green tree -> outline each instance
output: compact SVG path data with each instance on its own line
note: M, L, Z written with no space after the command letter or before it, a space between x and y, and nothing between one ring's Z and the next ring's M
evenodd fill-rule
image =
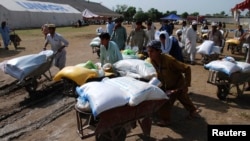
M199 12L195 12L193 13L189 14L192 16L199 16Z
M120 14L121 14L125 15L123 14L127 11L125 10L129 7L126 5L116 5L116 10L114 11Z
M145 21L149 18L148 17L147 13L144 13L140 7L139 9L136 14L135 13L134 19L138 21Z
M185 12L181 14L181 18L185 19L190 15L186 12Z
M149 9L147 13L149 18L150 18L154 21L155 21L159 20L162 16L163 14L156 9L152 8L150 9Z
M163 14L166 16L170 14L170 11L167 11Z
M125 13L124 11L124 19L130 22L131 21L133 20L133 16L134 16L136 12L136 8L134 7L128 7L126 11Z
M169 14L176 14L177 16L177 11L170 11Z
M225 11L221 11L220 15L223 16L225 16Z

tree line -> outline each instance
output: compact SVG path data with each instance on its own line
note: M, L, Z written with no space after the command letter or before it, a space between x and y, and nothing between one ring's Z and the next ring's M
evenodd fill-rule
M177 11L166 11L165 13L161 12L154 8L152 8L145 12L140 8L139 7L137 11L136 8L136 7L124 5L116 5L116 8L114 9L113 10L118 13L123 15L124 20L129 22L135 20L145 21L149 19L152 19L152 21L159 21L161 17L167 16L171 14L175 14L179 16L183 19L187 19L188 15L189 16L204 16L208 18L214 17L212 18L222 18L232 16L234 15L227 15L224 10L219 13L210 14L200 15L200 13L199 12L187 13L189 12L184 12L181 14L177 14ZM250 12L248 11L245 16L240 15L242 16L240 17L248 17L250 16Z

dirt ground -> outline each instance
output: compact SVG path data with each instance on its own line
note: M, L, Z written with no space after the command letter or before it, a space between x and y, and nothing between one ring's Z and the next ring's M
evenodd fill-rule
M41 90L45 91L38 93L36 98L30 98L25 88L15 86L16 79L1 71L0 72L0 140L7 141L7 140L20 141L82 141L77 132L76 114L74 109L75 99L71 97L63 96L61 93L62 87L51 82L41 80ZM201 62L199 53L197 55L197 64L191 66L192 72L192 85L189 90L191 99L198 108L202 110L200 114L200 118L190 120L186 118L188 113L177 100L173 110L172 124L167 127L160 127L152 124L150 140L167 141L207 141L207 125L220 124L218 125L250 124L250 94L246 90L242 96L238 99L235 95L235 88L231 88L231 95L224 101L219 100L216 95L217 86L207 83L208 75L208 70L205 70ZM93 25L79 28L73 28L67 31L62 28L56 29L71 43L67 49L67 66L74 65L88 61L99 62L97 55L92 53L91 47L89 46L90 40L96 36L95 29L101 26L99 25ZM0 48L0 62L16 57L41 52L44 40L39 28L36 32L27 31L23 32L17 30L16 32L21 37L22 41L16 52L12 44L9 51ZM127 134L126 141L133 141L144 140L141 127L137 123L137 127ZM230 55L234 57L238 60L243 60L243 55L236 53L233 56L230 52L226 51L219 57L223 57L226 55ZM58 72L58 68L52 67L51 70L53 76ZM83 140L90 141L95 140L95 136ZM129 33L131 29L131 25L125 25ZM101 27L106 28L102 24Z

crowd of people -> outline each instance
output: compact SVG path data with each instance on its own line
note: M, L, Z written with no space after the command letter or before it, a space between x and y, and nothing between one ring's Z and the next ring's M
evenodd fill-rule
M131 31L126 38L126 30L119 34L116 30L116 28L113 28L113 33L109 32L110 36L115 36L122 35L122 41L118 41L111 38L110 40L118 44L122 44L122 46L118 46L120 50L124 50L124 45L134 46L138 46L139 50L138 53L145 53L147 56L150 63L152 63L157 72L157 77L162 83L161 89L170 97L169 101L157 112L157 118L159 118L157 122L160 125L167 126L171 121L171 108L176 100L177 98L189 112L189 117L193 118L198 116L200 111L192 102L189 97L188 92L188 88L191 84L191 69L190 65L195 65L197 60L196 56L197 52L197 40L199 37L198 32L198 22L194 20L188 26L186 21L183 20L181 29L177 30L174 35L174 25L170 20L162 21L162 25L158 30L156 28L151 20L145 22L146 26L143 26L142 21L135 21ZM203 41L208 40L213 41L214 45L221 47L221 53L223 53L224 48L227 37L229 32L226 28L226 24L221 22L212 22L210 26L206 23L201 26L201 30L207 30L206 37ZM244 34L244 30L242 30L242 26L238 24L238 28L235 32L235 38L238 38L240 40L250 41L250 34ZM249 63L249 56L246 61ZM112 23L111 20L108 24ZM158 34L158 37L155 35Z
M174 104L177 98L189 112L189 118L194 118L198 116L200 111L192 102L188 95L188 88L191 84L191 67L185 63L183 58L182 49L179 45L179 39L173 35L174 27L170 22L164 21L161 28L157 30L153 23L150 19L146 22L146 26L143 26L143 21L135 21L133 26L131 32L127 34L126 28L121 24L123 20L119 18L114 20L114 22L112 22L110 17L106 27L107 32L101 33L100 37L101 39L101 55L100 59L103 66L104 62L112 64L122 59L121 51L125 49L125 46L138 46L138 53L146 55L148 57L147 61L152 63L157 72L157 77L162 83L161 89L171 98L157 113L155 123L161 126L166 126L170 124L171 120L171 108ZM190 44L190 49L188 49L188 53L190 56L190 58L194 60L194 55L196 44L196 36L197 22L193 21L191 28L187 28L186 41L187 42L186 46ZM159 32L159 37L156 37L156 32Z
M124 59L120 51L125 50L126 46L138 46L138 53L143 54L147 57L147 61L153 65L157 73L157 78L161 81L162 85L160 88L168 95L169 99L167 103L156 113L157 125L168 126L171 122L171 110L177 98L182 103L184 107L189 113L188 118L194 118L198 116L200 111L193 103L188 94L188 89L191 85L191 65L196 65L196 50L198 34L197 33L197 21L193 21L188 26L186 21L182 21L182 27L174 33L174 27L173 23L166 20L162 22L162 26L158 29L156 28L151 19L145 22L147 26L144 26L142 21L136 21L129 34L126 29L122 24L122 18L112 19L110 16L106 25L106 32L102 32L99 36L101 41L100 52L100 61L102 66L107 63L113 64L122 59ZM65 47L68 47L69 43L62 35L56 32L56 25L52 24L44 24L42 27L42 32L45 39L44 48L42 49L46 50L49 43L51 45L51 49L56 53L55 58L55 66L59 68L60 70L64 68L66 63L66 52ZM203 28L208 30L207 39L213 41L216 46L221 46L223 50L228 33L223 23L212 22L211 29L205 24ZM239 24L239 29L235 32L235 36L241 40L244 39L250 43L250 34L244 33L241 26ZM4 31L9 32L6 26L6 23L2 23L1 32L5 48L9 48L7 42L5 43L6 34L3 35ZM249 56L246 61L250 63Z

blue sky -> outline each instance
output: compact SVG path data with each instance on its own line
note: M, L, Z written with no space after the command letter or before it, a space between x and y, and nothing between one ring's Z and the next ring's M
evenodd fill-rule
M237 4L244 1L245 0L90 0L88 1L96 2L100 3L105 6L112 10L116 9L116 5L122 5L124 4L130 6L136 7L138 11L138 8L142 8L143 11L147 11L151 8L159 9L157 10L164 13L167 11L177 11L177 14L181 14L185 12L191 13L195 12L199 12L200 15L211 14L219 13L222 11L231 16L231 14L230 9L234 7ZM248 10L245 10L245 11L241 13L244 13Z

